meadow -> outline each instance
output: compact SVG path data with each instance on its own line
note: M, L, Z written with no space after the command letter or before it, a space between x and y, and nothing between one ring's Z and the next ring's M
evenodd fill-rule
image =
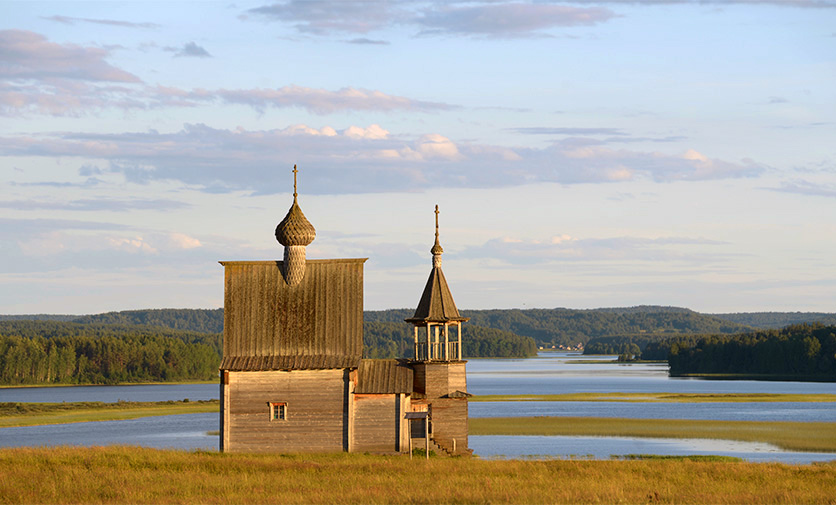
M416 458L354 454L224 454L206 451L188 452L114 446L90 448L24 448L0 450L0 503L62 504L69 503L136 503L159 504L198 503L346 503L705 503L730 504L836 503L836 463L805 465L772 464L681 459L615 460L481 460L477 458Z

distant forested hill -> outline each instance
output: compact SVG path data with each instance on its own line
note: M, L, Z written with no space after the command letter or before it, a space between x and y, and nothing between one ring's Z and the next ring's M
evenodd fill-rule
M744 325L697 313L688 309L672 307L641 306L639 307L579 310L560 308L548 309L468 310L461 311L462 315L471 318L469 325L498 329L533 338L540 346L585 344L595 337L636 334L729 334L752 329ZM383 311L366 311L365 321L393 322L400 321L412 315L411 309L394 309Z
M745 324L718 316L700 314L685 308L652 306L579 310L562 308L548 309L466 310L461 314L472 319L465 327L466 333L470 327L491 328L533 338L540 346L585 344L592 338L618 335L641 334L731 334L753 329ZM83 323L152 325L174 329L208 333L220 333L223 329L223 309L154 309L150 310L135 310L76 317L73 321ZM412 315L413 309L394 309L381 311L366 311L363 318L367 322L381 322L398 323L409 329L404 320Z
M173 329L207 333L223 333L223 309L147 309L145 310L130 310L77 317L72 321L80 323L90 323L132 325L142 325L159 326Z
M0 315L0 321L37 321L41 320L48 321L73 321L81 316L75 315L43 314L25 314L23 315Z
M827 325L832 325L836 324L836 313L796 312L753 312L749 313L739 313L711 314L711 316L728 321L753 327L763 329L779 329L791 325L807 323L821 323Z
M464 358L483 357L526 357L536 355L537 349L534 339L505 331L466 324L463 329L463 348L462 353ZM413 357L413 347L414 339L412 326L403 322L381 321L364 321L364 355L368 358L378 358Z

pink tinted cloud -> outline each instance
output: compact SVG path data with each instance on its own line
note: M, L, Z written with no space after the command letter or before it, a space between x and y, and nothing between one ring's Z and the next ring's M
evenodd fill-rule
M45 80L50 79L67 79L87 81L135 83L142 82L137 76L113 66L106 61L109 51L95 47L85 47L73 44L59 44L48 41L44 36L30 31L18 30L2 30L0 34L0 77L8 80L29 79Z

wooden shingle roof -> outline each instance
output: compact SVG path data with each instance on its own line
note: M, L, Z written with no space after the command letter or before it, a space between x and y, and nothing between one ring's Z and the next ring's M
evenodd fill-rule
M367 260L359 259L308 260L305 275L300 284L290 287L282 277L282 261L233 261L221 262L225 268L224 336L222 370L268 370L350 368L357 368L363 352L363 263Z
M413 392L413 369L402 360L390 359L362 359L358 369L357 384L354 393L361 394L398 394L402 393L409 394Z
M431 322L466 321L470 319L460 315L454 301L445 277L440 266L434 266L431 272L417 308L413 316L405 321L415 324Z
M341 356L316 355L312 356L236 356L224 357L219 368L223 370L234 371L263 371L286 370L320 370L346 368L357 368L361 359L355 356Z

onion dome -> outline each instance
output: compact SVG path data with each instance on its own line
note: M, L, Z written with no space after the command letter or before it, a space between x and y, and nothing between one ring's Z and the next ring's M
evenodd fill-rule
M283 272L286 283L292 286L298 285L304 279L306 259L306 248L315 238L315 229L304 215L298 203L296 176L298 170L294 164L294 183L293 204L284 218L276 227L275 234L277 241L284 246Z
M315 238L316 234L315 229L311 223L306 218L297 202L297 196L294 192L294 200L292 205L284 219L276 227L275 234L277 241L284 246L308 246Z

